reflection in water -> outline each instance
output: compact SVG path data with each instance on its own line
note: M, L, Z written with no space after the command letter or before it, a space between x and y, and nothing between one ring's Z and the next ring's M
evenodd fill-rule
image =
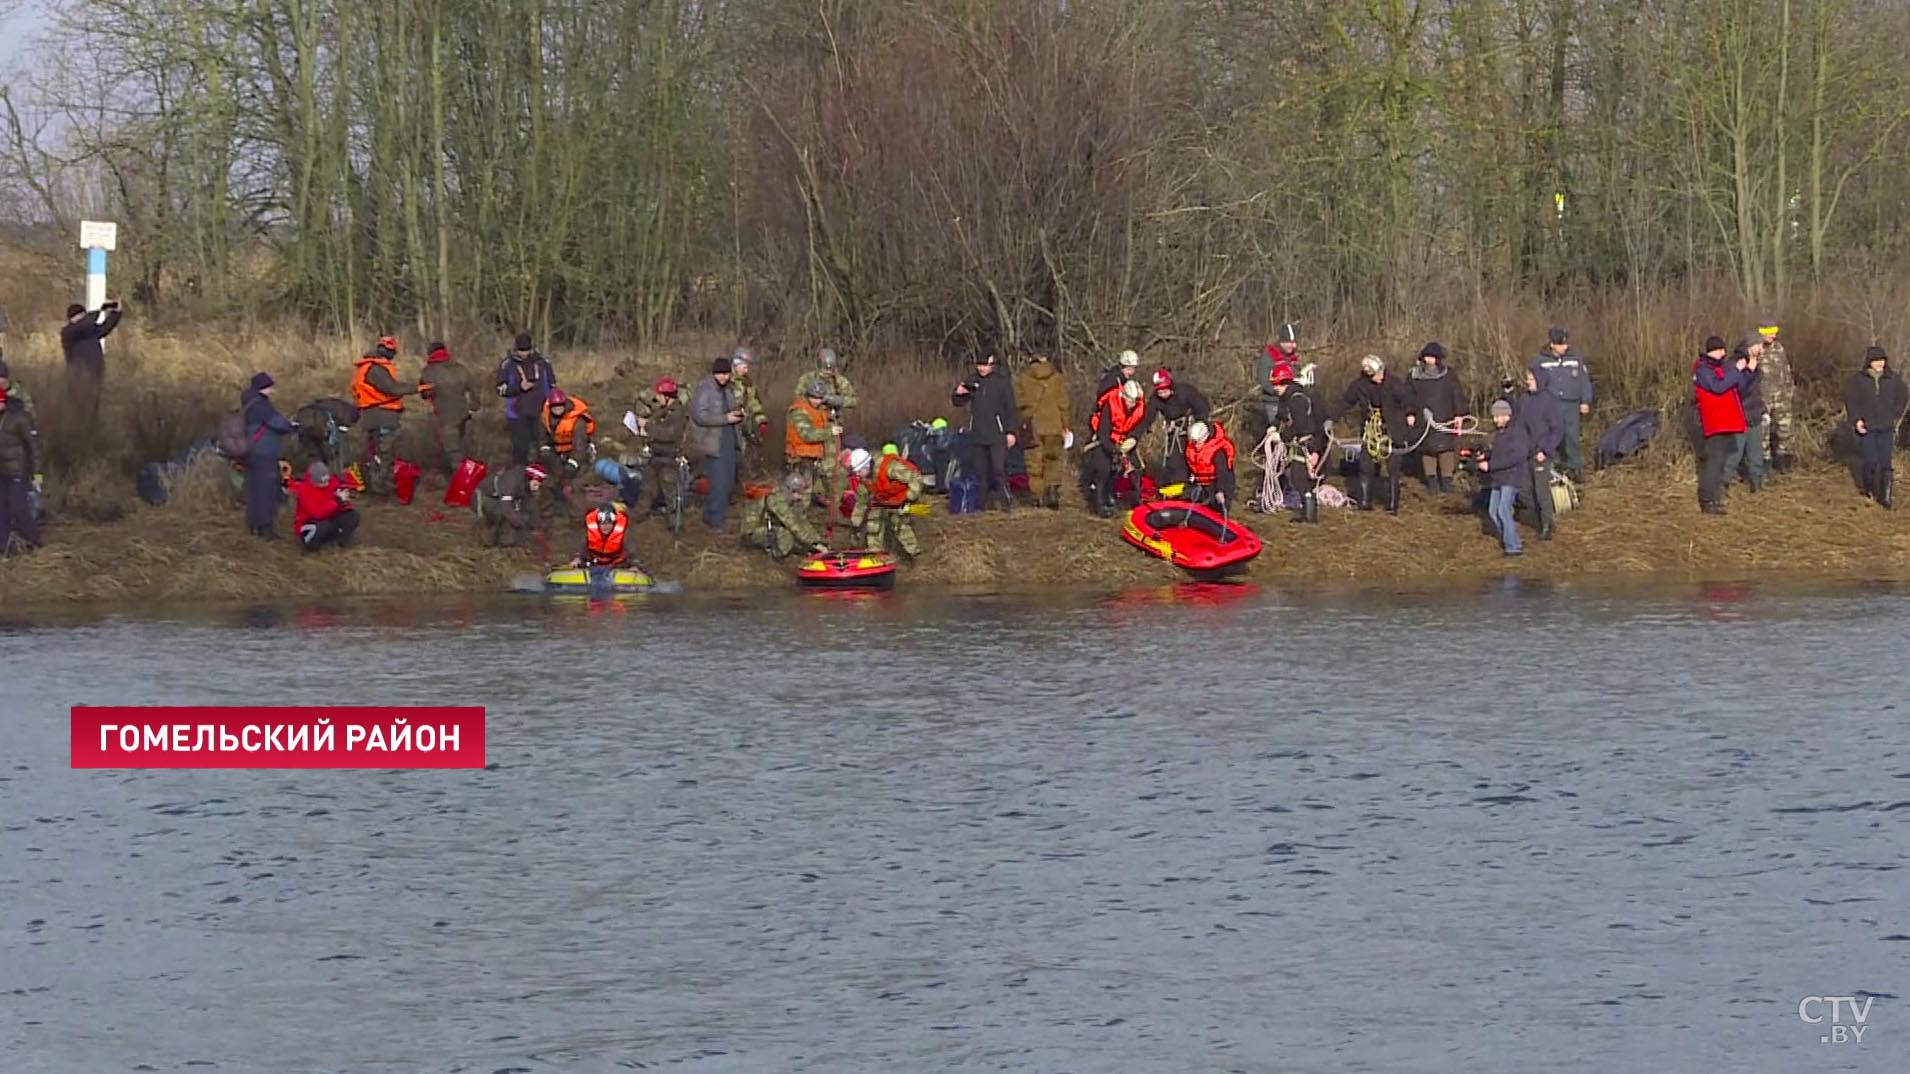
M1895 597L1692 587L1646 596L1512 581L1407 598L1189 584L1114 595L872 595L361 604L18 625L2 632L9 759L0 771L0 1047L5 1074L138 1069L421 1071L1624 1071L1901 1070L1902 901L1910 752L1894 679L1910 615ZM84 703L485 703L488 772L77 772L67 767L66 705ZM1802 995L1879 992L1872 1043L1830 1054L1795 1013Z

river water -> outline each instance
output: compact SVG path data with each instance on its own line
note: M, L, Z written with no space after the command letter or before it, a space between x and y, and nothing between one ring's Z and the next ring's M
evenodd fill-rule
M509 1072L657 1070L688 1072L1690 1072L1902 1071L1910 1067L1910 744L1904 675L1910 604L1900 592L1690 586L1627 594L1505 583L1431 597L1393 598L1192 587L1060 600L1017 596L766 599L742 603L369 605L27 622L0 613L0 1071ZM66 707L77 703L480 703L488 707L490 769L443 772L72 771ZM1832 1042L1829 1005L1799 1006L1810 996L1871 996L1860 1041Z

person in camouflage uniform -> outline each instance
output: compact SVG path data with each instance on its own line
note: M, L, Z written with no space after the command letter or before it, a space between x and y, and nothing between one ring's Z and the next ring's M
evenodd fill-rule
M793 470L785 475L780 485L768 495L749 502L742 516L741 537L744 547L763 550L779 560L799 550L826 552L829 548L806 517L810 497L810 484L801 472Z
M884 444L882 453L874 462L865 488L866 494L857 496L850 520L851 527L864 532L867 547L887 551L890 547L890 537L901 552L912 559L920 553L919 544L909 522L907 508L920 500L923 489L922 476L917 468L901 457L897 445Z
M1055 369L1046 353L1035 353L1028 367L1015 380L1014 393L1022 418L1020 440L1031 492L1049 509L1059 509L1061 485L1065 482L1064 446L1072 410L1065 378Z
M643 425L646 438L647 456L643 463L644 483L653 490L650 510L659 513L669 510L677 495L687 495L687 490L677 488L680 472L677 459L683 454L689 421L688 406L680 401L680 387L672 378L665 377L657 382L649 396L655 401L648 409Z
M792 401L786 416L785 464L788 471L803 474L806 484L815 485L820 482L825 486L825 501L833 502L826 489L835 485L833 474L840 448L841 426L833 423L826 401L826 392L822 383L805 378L796 399Z
M497 471L482 482L472 502L479 522L482 543L487 547L520 548L540 526L540 509L538 497L548 474L542 465L531 464Z
M1792 366L1779 336L1780 327L1774 318L1765 318L1757 327L1757 335L1762 344L1763 352L1760 364L1762 391L1767 407L1764 429L1753 434L1775 468L1787 469L1794 457L1793 420L1796 413L1796 385Z
M845 411L858 405L854 385L840 370L841 363L834 349L824 347L818 353L818 367L802 377L798 389L799 397L820 399L829 416L834 432L830 449L824 460L826 464L839 454L842 432L846 422ZM821 486L820 491L826 503L838 502L846 486L846 477L837 465L818 466L817 477Z
M753 353L749 348L739 347L732 353L732 394L744 415L742 430L746 444L760 447L766 440L768 429L767 415L751 377Z

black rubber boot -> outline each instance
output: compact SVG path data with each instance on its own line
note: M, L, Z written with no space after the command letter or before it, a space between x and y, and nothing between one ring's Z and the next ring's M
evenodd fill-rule
M1396 479L1389 479L1387 487L1387 510L1389 514L1397 516L1400 509L1400 482Z
M1290 521L1295 524L1318 523L1318 499L1314 492L1309 491L1303 495L1301 506L1294 514Z
M1881 507L1888 510L1893 508L1893 471L1887 469L1880 472L1877 484L1877 501Z
M1371 511L1374 506L1372 498L1371 480L1364 476L1360 476L1357 481L1355 499L1357 509L1363 511Z

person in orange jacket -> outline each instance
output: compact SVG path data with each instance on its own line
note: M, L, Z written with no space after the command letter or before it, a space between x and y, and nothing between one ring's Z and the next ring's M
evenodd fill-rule
M586 516L584 542L578 555L571 560L571 567L584 566L596 568L613 569L629 566L633 563L626 541L630 521L626 509L615 502L602 505Z
M404 409L403 397L417 392L417 386L400 383L394 362L398 352L398 342L394 337L386 336L379 339L373 349L356 362L351 386L352 402L360 411L359 424L365 430L368 455L374 470L382 468L386 445L399 429Z
M1187 499L1197 503L1210 503L1225 512L1231 509L1236 487L1235 470L1236 449L1220 422L1195 422L1189 427L1184 456L1189 477Z

